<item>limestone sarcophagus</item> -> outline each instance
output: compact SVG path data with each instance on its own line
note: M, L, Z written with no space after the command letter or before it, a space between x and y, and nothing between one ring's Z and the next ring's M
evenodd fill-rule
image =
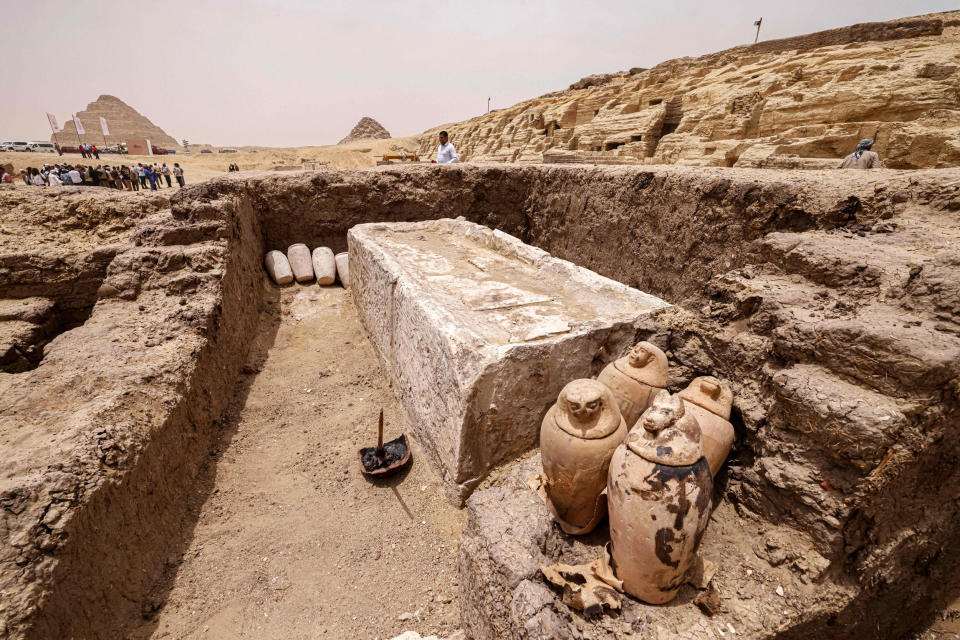
M640 342L632 348L628 355L609 364L601 372L597 379L611 390L617 399L620 411L629 428L632 428L642 413L647 408L658 391L666 388L668 380L668 364L666 356L659 348L648 342Z
M627 435L627 426L618 409L616 399L606 386L596 380L583 379L570 382L563 388L556 402L548 411L541 425L540 444L548 506L564 532L580 535L590 532L607 513L606 500L602 494L606 486L609 464L613 453Z
M696 418L702 433L703 448L713 476L719 472L730 451L735 438L735 430L729 421L733 398L729 385L712 376L697 377L683 390L677 394L683 399L687 411Z
M626 592L651 604L660 604L672 600L695 560L697 547L709 520L713 482L707 461L703 456L699 427L695 418L685 411L683 400L662 390L614 454L610 466L607 490L613 563L616 575Z
M348 235L352 292L361 319L402 404L410 427L444 480L451 498L459 504L496 464L513 458L537 444L542 416L568 381L592 376L592 364L604 349L622 351L634 342L638 325L653 311L669 306L664 301L556 258L507 234L465 221L447 219L416 223L381 223L353 226Z

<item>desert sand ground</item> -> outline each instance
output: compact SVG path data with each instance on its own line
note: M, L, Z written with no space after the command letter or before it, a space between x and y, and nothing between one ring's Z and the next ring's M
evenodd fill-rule
M237 153L201 153L195 149L191 154L178 153L174 155L148 156L101 154L100 163L113 165L146 162L166 163L171 166L176 161L183 168L187 184L209 179L227 172L228 166L233 163L238 165L241 170L268 170L283 167L298 167L303 162L320 162L331 168L361 168L375 166L379 156L401 150L414 151L417 147L415 137L360 141L339 145L284 148L240 147ZM67 162L75 164L91 164L78 154L66 154L60 158L57 154L4 152L0 156L0 164L12 164L16 174L21 168L55 162Z
M357 316L348 292L338 285L324 288L314 283L279 288L268 284L275 297L261 317L261 328L225 419L223 435L204 475L209 490L195 496L193 529L185 532L186 550L178 565L171 566L164 603L132 637L139 639L206 638L308 639L389 638L408 628L445 635L459 625L459 599L455 551L466 514L439 497L442 483L415 447L413 465L407 472L388 480L369 482L358 471L357 449L374 444L378 410L385 409L387 439L409 430Z

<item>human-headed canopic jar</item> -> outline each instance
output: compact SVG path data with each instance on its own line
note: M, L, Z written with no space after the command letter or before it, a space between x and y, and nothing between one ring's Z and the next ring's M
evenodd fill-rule
M644 341L635 345L626 356L609 364L602 370L597 379L611 389L617 399L620 411L629 428L633 427L639 417L648 406L658 391L666 388L668 379L668 365L666 356L659 348L652 344Z
M607 491L608 495L612 562L616 576L626 592L648 603L659 604L671 601L684 581L695 560L699 542L709 520L713 482L707 461L704 457L697 420L685 410L683 400L662 390L614 454L610 464Z
M615 397L607 387L596 380L580 379L568 383L562 390L556 402L547 412L541 424L540 440L547 504L563 530L571 534L583 534L591 531L606 514L606 498L602 495L606 486L607 471L612 454L627 434L627 425L620 414Z
M683 399L687 412L695 417L701 429L704 454L708 461L712 474L716 476L725 462L735 439L735 430L729 421L733 400L732 392L729 385L712 376L696 377L686 388L677 394Z

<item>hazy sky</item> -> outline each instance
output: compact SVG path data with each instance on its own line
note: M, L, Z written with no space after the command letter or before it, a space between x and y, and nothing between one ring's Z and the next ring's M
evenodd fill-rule
M476 0L466 1L204 0L163 0L159 2L79 0L3 0L0 59L4 60L0 106L0 140L49 138L45 112L53 112L61 123L102 93L118 96L177 139L213 144L290 146L336 143L365 114L378 120L396 137L484 113L490 95L494 109L564 87L586 75L654 65L671 58L704 54L753 41L753 21L763 16L762 39L778 38L851 24L956 9L956 0L742 0L738 1L642 0Z

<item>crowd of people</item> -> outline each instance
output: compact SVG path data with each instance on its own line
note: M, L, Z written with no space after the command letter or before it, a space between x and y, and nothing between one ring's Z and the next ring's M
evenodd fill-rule
M69 186L80 185L106 187L121 190L138 191L142 189L157 190L164 187L171 188L174 179L181 188L185 185L183 170L177 162L171 168L166 164L137 163L136 165L99 165L95 166L63 164L44 164L41 168L31 167L20 170L20 178L26 185L39 186ZM14 178L5 173L0 177L0 181L10 183Z

